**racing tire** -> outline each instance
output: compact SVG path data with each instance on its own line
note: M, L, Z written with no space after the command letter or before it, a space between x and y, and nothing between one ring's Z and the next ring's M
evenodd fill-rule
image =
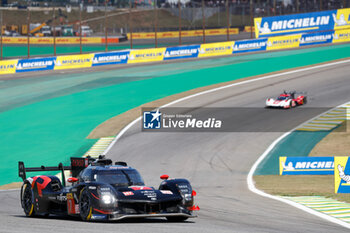
M303 103L303 105L307 103L307 97L304 97L303 101L302 105Z
M22 187L21 194L21 204L23 209L26 216L31 217L35 215L34 204L34 194L30 184L29 183L25 183Z
M173 216L171 217L166 217L169 222L182 222L188 219L188 217L178 216Z
M293 108L297 105L295 101L291 101L290 105L290 109Z
M86 188L83 188L80 193L79 200L79 202L80 216L82 220L87 221L91 220L92 214L92 208L90 196Z

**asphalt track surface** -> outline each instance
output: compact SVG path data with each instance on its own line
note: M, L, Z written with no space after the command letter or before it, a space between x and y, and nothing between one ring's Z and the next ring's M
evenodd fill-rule
M0 232L158 232L339 232L349 232L345 228L326 221L283 203L258 196L248 190L246 180L247 175L252 165L271 143L284 132L186 133L157 133L141 132L139 124L135 124L114 146L107 155L114 160L126 161L141 172L147 184L156 187L160 184L159 175L166 173L173 177L184 177L189 179L198 194L196 201L201 208L198 218L182 223L168 223L162 219L151 219L140 221L126 221L118 223L92 223L82 222L76 219L54 217L44 218L25 218L20 206L18 190L0 191ZM302 72L227 88L219 91L197 97L178 103L173 107L251 107L262 108L266 97L277 95L283 89L303 90L308 92L309 104L299 108L314 107L333 107L348 101L350 97L349 87L350 83L349 77L350 67L348 63ZM250 124L245 125L252 130L264 124L267 129L273 124L287 124L288 119L275 119L275 110L271 110L268 116L261 117L257 116L251 118ZM292 109L289 116L300 121L308 120L311 115Z

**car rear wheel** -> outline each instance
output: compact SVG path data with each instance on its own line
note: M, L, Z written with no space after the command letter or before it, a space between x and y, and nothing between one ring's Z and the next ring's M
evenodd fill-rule
M169 222L182 222L188 219L188 217L178 216L174 217L176 216L172 217L166 217Z
M306 104L307 102L307 97L304 97L303 102L303 104Z
M84 188L83 188L80 193L79 204L80 211L80 215L81 219L85 221L89 221L91 219L92 213L92 209L90 197L87 190Z
M30 184L29 183L25 183L22 187L22 192L21 197L22 207L24 211L25 215L29 217L34 216L35 213L34 208L34 194Z

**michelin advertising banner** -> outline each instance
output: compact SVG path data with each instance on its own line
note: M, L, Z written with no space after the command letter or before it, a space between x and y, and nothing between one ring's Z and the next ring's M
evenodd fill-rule
M22 59L18 61L16 68L16 73L26 72L31 71L38 71L49 70L53 70L55 65L56 57L51 57L47 58L43 58L27 59Z
M186 58L194 58L198 57L198 54L200 49L200 45L191 45L189 46L170 47L166 48L166 50L164 56L164 60L185 59Z
M299 45L301 36L300 34L298 35L283 36L273 37L269 37L267 42L267 46L266 50L277 50L284 49L295 48L299 47Z
M16 72L16 67L18 60L16 59L14 60L9 60L1 61L0 64L0 74L12 74Z
M279 157L279 174L282 175L334 175L334 157ZM349 169L350 171L350 166Z
M163 59L165 51L166 48L157 48L155 49L148 49L134 50L130 51L129 60L128 58L128 63L133 63L152 62L163 61Z
M79 68L84 68L91 67L92 65L92 61L94 54L85 54L83 55L74 55L62 56L58 56L56 60L54 70L70 69Z
M199 52L198 57L220 56L224 55L228 55L232 54L234 42L233 41L231 42L223 42L217 43L201 44Z
M310 33L314 32L323 31L328 31L349 28L350 26L350 9L345 9L326 11L298 14L257 18L254 19L255 29L256 38L276 36L280 36L290 34Z
M261 51L265 51L266 49L267 43L267 39L265 38L261 39L251 40L235 41L234 43L233 52L233 54L238 53L252 52Z
M349 157L334 157L334 164L335 166L334 175L335 193L350 193L350 162Z
M338 30L334 32L333 41L331 42L336 43L349 42L350 40L350 29L346 29L344 30Z
M319 44L332 43L333 36L334 32L332 31L328 32L317 33L307 34L303 34L301 37L299 46L303 46L315 45Z
M125 64L127 63L130 51L120 51L122 52L117 52L99 53L95 53L93 59L92 64L93 68L95 66L107 65L118 64Z

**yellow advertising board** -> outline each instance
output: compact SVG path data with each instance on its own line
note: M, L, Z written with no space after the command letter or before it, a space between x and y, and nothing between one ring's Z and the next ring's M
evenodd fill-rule
M83 55L77 55L61 56L57 56L57 57L54 70L68 69L81 68L91 67L92 65L92 59L93 61L94 54L85 54Z
M227 28L223 28L225 29L211 29L205 30L206 35L226 35L227 33ZM229 28L229 32L230 36L232 34L239 34L239 29L237 28ZM198 30L202 33L204 32L202 30Z
M350 12L350 8L346 8L344 9L339 9L338 8L336 16L335 14L332 15L334 22L334 30L349 29L350 29L350 17L349 19Z
M134 50L130 51L129 60L128 58L128 63L136 63L149 62L153 62L162 61L163 59L166 48L158 48L156 49L148 49Z
M255 33L255 38L259 38L259 27L255 26L257 25L261 25L262 19L263 18L254 18L254 25L255 25L253 29L254 29Z
M78 37L57 37L56 39L56 43L59 44L80 44L80 38ZM82 37L82 44L96 44L101 43L102 39L101 37ZM52 44L53 42L53 38L51 38L52 40ZM36 38L39 39L43 39L41 38Z
M0 61L0 74L12 74L16 72L16 66L18 62L18 59L14 59L16 60L8 60Z
M27 44L27 37L3 37L3 43L6 44ZM56 44L80 44L80 38L78 37L57 37L56 40ZM30 44L53 44L54 42L54 38L52 37L31 37L30 40ZM105 39L104 38L98 37L82 37L82 44L98 44L103 42L101 41Z
M175 38L179 37L179 31L168 31L164 32L157 32L157 38ZM132 36L133 39L154 39L155 37L155 33L153 32L147 32L143 33L133 33ZM203 30L184 30L186 31L181 31L181 35L182 37L186 37L203 36ZM209 29L205 30L205 34L209 36L212 35L226 35L227 33L227 29L225 28L223 29ZM230 35L235 34L239 34L239 29L237 28L231 28L230 27L229 32ZM127 35L129 39L130 38L130 34L128 33Z
M334 189L335 193L350 193L350 162L349 157L344 156L340 157L336 156L335 158L334 156Z
M25 37L3 37L2 40L3 44L27 44L27 38Z
M220 56L225 55L231 55L233 51L234 42L233 41L231 42L225 42L215 43L205 44L201 44L200 49L198 55L198 57Z
M301 38L301 34L297 34L299 35L282 36L274 37L269 37L267 42L267 46L266 50L277 50L282 49L295 48L299 47L300 40Z
M347 30L338 30L334 32L333 39L333 43L349 42L350 40L350 29L345 29Z
M244 32L255 32L255 27L253 26L254 27L250 26L245 26L244 28Z

